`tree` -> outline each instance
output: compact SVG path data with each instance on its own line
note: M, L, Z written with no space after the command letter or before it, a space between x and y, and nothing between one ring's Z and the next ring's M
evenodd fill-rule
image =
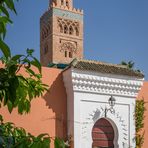
M15 108L17 107L19 113L28 113L30 110L30 104L32 99L37 97L38 96L42 95L42 93L46 90L47 86L47 85L43 84L41 80L41 66L40 62L33 56L34 49L27 49L26 51L26 55L18 55L12 56L11 51L9 47L4 41L4 40L6 33L6 25L13 22L10 19L9 13L8 10L16 13L13 0L2 0L4 1L0 1L0 50L2 51L3 55L0 59L4 66L3 68L0 68L0 104L8 107L9 112L10 112ZM19 73L22 67L23 67L28 75L28 77L25 77ZM35 66L38 70L38 74L37 74L32 70L31 66Z
M34 49L27 49L26 51L26 55L18 55L12 56L12 54L10 48L5 42L4 40L7 32L7 28L6 28L8 24L12 23L12 21L10 17L10 12L17 14L14 4L15 0L0 0L0 49L3 55L0 59L3 65L4 66L0 68L0 106L7 106L10 113L11 113L14 108L18 108L18 113L22 114L27 113L29 113L32 99L41 96L46 89L47 91L47 85L43 84L41 80L42 75L41 72L41 66L40 62L33 56ZM3 120L2 116L0 114L0 147L3 148L44 148L49 147L50 143L50 138L48 134L42 134L36 137L27 132L22 128L14 127L16 126L12 123L4 123ZM55 143L57 143L56 147L58 148L61 147L65 148L65 145L59 146L63 141L56 139ZM19 73L22 68L23 67L28 75L29 76L25 77ZM38 73L37 73L30 67L34 66L38 69Z
M137 72L142 73L141 70L133 68L135 67L135 63L132 61L127 61L129 62L123 61L122 60L121 65L122 65L126 66L128 69L135 70Z
M135 64L133 61L131 61L127 62L123 61L122 60L121 65L124 65L128 67L126 68L133 69Z
M14 11L12 12L16 13L13 0L0 0L0 49L3 55L2 55L1 59L0 59L4 67L0 67L0 105L7 106L10 113L11 113L14 108L18 108L18 112L21 114L30 112L30 104L32 99L37 97L38 96L42 95L43 91L47 89L46 85L42 83L41 78L41 66L39 62L33 55L33 49L27 49L27 54L25 55L18 55L12 56L11 51L9 47L4 41L7 31L7 24L12 23L11 19L10 18L9 11ZM5 148L14 147L20 147L24 148L37 147L35 148L49 147L50 143L50 139L48 135L46 134L42 134L37 137L33 136L25 131L23 128L18 128L12 123L4 123L3 120L2 116L0 116L0 147L7 147ZM19 72L23 66L27 74L28 72L28 77L25 77L19 73ZM31 66L35 66L38 70L39 72L37 75L31 68Z

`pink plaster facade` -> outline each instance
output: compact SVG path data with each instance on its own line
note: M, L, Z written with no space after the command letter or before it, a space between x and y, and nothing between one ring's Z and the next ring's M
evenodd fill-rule
M65 87L64 87L61 70L53 68L47 68L43 67L42 69L43 79L43 83L44 83L49 85L49 91L44 93L45 94L41 97L33 100L31 104L31 111L29 114L25 115L18 115L17 110L15 110L10 114L7 109L8 108L4 107L0 109L0 115L1 113L4 117L4 121L7 122L14 122L17 127L21 127L25 128L27 132L29 132L34 135L38 135L42 133L47 133L52 137L54 138L56 136L61 138L66 139L67 127L67 110L66 101L67 103L66 96ZM51 148L55 147L54 146L53 143L53 139L51 142Z
M148 113L148 82L144 82L144 84L140 92L139 91L138 99L142 99L143 98L145 100L146 104L145 108L146 107L145 117L144 128L145 133L144 142L143 148L147 148L148 146L148 115L147 117Z
M0 109L0 114L2 114L4 118L5 122L14 122L17 127L21 127L25 128L27 132L29 132L34 135L38 135L42 133L47 133L52 137L54 138L56 136L62 138L66 140L67 138L67 100L66 91L64 85L62 73L62 70L54 68L48 68L42 67L42 71L43 77L42 82L50 86L48 92L45 92L43 96L39 98L34 99L32 102L31 107L31 111L29 114L25 115L18 115L18 113L16 109L10 114L5 106ZM148 101L148 82L145 82L140 92L139 93L138 98L144 98L147 103ZM148 136L148 117L146 116L145 119L145 142L143 148L147 148L148 142L147 138ZM52 139L51 144L51 148L54 148L54 144ZM23 71L20 72L24 75L26 75L27 74ZM148 104L146 104L146 108L148 108ZM147 114L148 110L146 113Z

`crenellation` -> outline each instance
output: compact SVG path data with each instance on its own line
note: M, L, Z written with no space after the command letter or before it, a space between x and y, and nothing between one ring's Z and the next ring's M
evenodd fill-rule
M53 7L58 6L53 2L51 6Z
M61 9L64 9L64 6L60 6Z
M78 9L70 7L69 8L64 6L52 6L52 8L57 8L62 10L69 11L73 13L79 14L83 15L83 9Z
M75 7L74 9L73 7L72 11L77 12Z

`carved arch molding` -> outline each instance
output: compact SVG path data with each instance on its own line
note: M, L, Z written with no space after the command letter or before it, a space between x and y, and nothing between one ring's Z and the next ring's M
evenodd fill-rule
M47 21L49 22L44 22L41 27L41 36L42 40L46 39L51 33L52 31L51 25L51 21Z
M61 43L61 50L59 51L68 51L74 53L76 53L77 49L76 44L72 42L69 41Z
M60 33L63 33L73 35L79 36L80 29L79 24L79 22L66 19L61 18L57 18L58 24L58 28Z

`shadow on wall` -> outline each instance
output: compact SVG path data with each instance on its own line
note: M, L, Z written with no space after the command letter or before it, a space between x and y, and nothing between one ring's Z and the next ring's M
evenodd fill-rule
M48 91L43 97L45 99L47 107L51 109L52 109L55 114L54 121L55 119L55 136L63 139L66 140L67 136L67 101L66 90L64 86L63 78L62 74L63 73L59 74L55 81L52 84Z

